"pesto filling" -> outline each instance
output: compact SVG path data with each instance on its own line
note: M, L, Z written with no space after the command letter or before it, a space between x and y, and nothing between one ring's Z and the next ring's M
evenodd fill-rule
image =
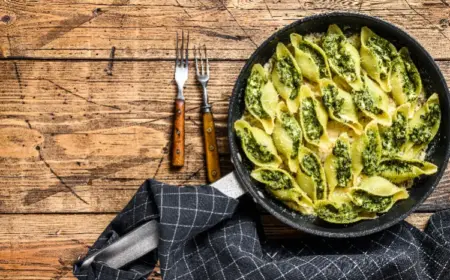
M245 93L245 102L248 109L254 114L262 119L270 117L268 113L263 109L261 99L262 91L262 87L265 82L264 78L256 71L251 74L251 75L247 82L247 85Z
M403 161L401 160L394 159L390 160L387 160L382 162L379 167L379 171L380 173L387 172L394 172L397 174L401 174L408 173L412 171L412 164L408 162ZM418 164L421 165L423 164Z
M364 169L362 171L364 174L370 176L376 173L377 169L378 161L377 146L378 146L375 132L371 130L369 130L366 134L366 141L364 149L362 153L362 160Z
M313 47L307 43L300 43L298 47L298 48L304 52L309 54L316 65L318 66L319 70L319 74L320 78L328 77L328 71L327 73L326 63L325 59L321 53Z
M261 176L263 180L264 180L266 185L273 189L277 190L286 189L291 189L293 186L291 179L285 174L279 171L271 170L261 170Z
M356 190L353 194L354 197L357 201L360 207L369 212L381 212L391 205L393 200L393 196L389 196L383 197L370 194L365 191L361 190Z
M378 66L380 73L380 78L383 80L387 79L388 77L392 61L396 54L391 48L390 43L385 39L375 35L371 37L367 40L366 46L372 51L377 58Z
M402 73L403 85L403 90L405 93L409 102L415 101L418 97L418 93L416 92L417 88L417 84L419 83L420 78L420 74L418 73L416 68L411 60L407 54L405 54L401 53L401 56L404 67L404 69Z
M258 161L262 163L266 163L270 162L274 159L274 155L265 147L257 142L253 135L249 130L248 128L244 128L245 133L239 133L244 145L246 148L247 152L248 152Z
M337 186L342 187L346 187L351 179L352 174L351 171L351 159L348 145L343 141L338 139L334 148L332 152L335 157L336 171L336 178L338 182Z
M323 100L322 98L325 107L337 117L341 119L340 114L344 103L344 99L338 97L338 88L335 86L331 85L327 85L323 90ZM347 120L342 120L345 121Z
M392 123L391 127L387 128L382 134L382 139L383 155L387 156L391 154L400 152L400 148L406 143L407 139L407 119L405 115L398 113L395 120Z
M301 139L301 130L300 126L293 116L292 116L287 113L283 112L281 115L281 120L282 128L287 132L288 136L292 139L293 143L291 158L291 159L295 159L297 157Z
M412 129L409 135L409 140L418 145L422 144L427 143L432 140L433 134L434 134L432 130L435 125L439 120L441 112L438 104L433 104L429 106L429 111L424 114L420 116L422 122L420 125L413 128Z
M317 140L321 137L324 132L324 129L320 123L316 114L314 101L312 97L307 97L302 101L301 108L301 112L303 119L303 124L305 127L305 132L310 140Z
M317 199L323 199L324 197L324 190L323 181L320 170L321 166L319 161L313 155L307 154L302 159L302 168L305 173L312 178L316 185L316 193Z
M323 220L331 222L338 221L341 223L351 222L358 218L358 213L354 210L352 206L344 203L339 207L335 207L334 205L330 204L323 205L319 207L317 207L316 211L319 218L323 219Z
M292 88L292 91L289 96L289 99L294 100L298 95L298 88L300 85L300 76L293 63L290 57L285 57L281 59L276 61L276 70L279 77L281 83L290 88Z
M357 80L357 75L355 69L355 62L346 48L345 49L347 42L345 36L338 34L327 34L324 39L322 45L325 52L328 57L329 62L335 66L335 71L339 72L338 74L344 76L347 81L353 82Z
M354 90L353 93L353 98L356 105L360 110L366 111L374 114L377 115L381 114L383 111L375 105L375 101L374 99L368 91L367 86L364 86L363 89L359 90Z

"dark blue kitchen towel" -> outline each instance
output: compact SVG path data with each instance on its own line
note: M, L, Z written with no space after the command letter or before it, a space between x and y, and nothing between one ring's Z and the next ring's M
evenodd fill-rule
M210 186L190 187L180 187L168 185L152 180L147 180L125 208L111 223L89 251L89 255L109 244L146 221L156 219L160 220L160 240L158 249L119 270L113 269L101 263L93 262L88 269L81 270L77 264L73 272L79 280L104 280L147 279L159 258L163 279L230 279L234 280L241 279L356 279L450 279L450 210L437 213L432 216L424 232L404 222L378 233L365 237L346 239L334 239L309 236L286 242L261 241L258 231L257 223L252 212L238 210L251 208L246 200L247 207L239 207L238 201L224 195Z

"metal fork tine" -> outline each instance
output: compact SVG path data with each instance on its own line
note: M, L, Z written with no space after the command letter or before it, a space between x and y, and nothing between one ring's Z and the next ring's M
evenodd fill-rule
M201 49L201 47L199 47L200 60L201 64L201 75L204 75L205 74L204 65L204 60L203 55Z
M179 40L178 35L178 31L176 34L176 61L175 59L176 66L178 66L179 56L179 51L178 42Z
M184 29L182 32L182 40L180 54L181 59L180 60L180 66L183 66L184 58L184 52L183 54L184 48Z
M188 57L189 53L189 31L187 35L187 40L185 54L186 52L185 66L188 67L189 59L189 55Z
M204 45L205 56L206 60L206 73L209 77L209 62L208 58L207 53L206 45Z
M198 47L194 46L194 53L195 63L196 75L199 75L198 63L197 58L197 48Z

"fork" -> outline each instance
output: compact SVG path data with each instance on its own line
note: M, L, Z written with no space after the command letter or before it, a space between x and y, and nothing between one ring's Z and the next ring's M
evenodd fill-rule
M209 79L209 63L206 46L204 46L204 58L202 54L201 48L194 47L194 51L196 74L197 81L202 85L203 91L203 103L201 108L203 121L203 130L206 160L208 181L211 183L220 178L220 168L214 122L213 116L211 110L211 106L208 102L207 86ZM197 49L200 57L200 68L197 57Z
M179 47L179 42L178 33L177 31L176 44L175 78L178 89L178 93L175 102L175 112L173 133L172 152L172 165L176 167L180 167L184 166L185 156L185 99L183 93L184 85L188 77L188 61L189 39L189 32L187 36L186 48L184 48L184 31L182 31L181 50Z

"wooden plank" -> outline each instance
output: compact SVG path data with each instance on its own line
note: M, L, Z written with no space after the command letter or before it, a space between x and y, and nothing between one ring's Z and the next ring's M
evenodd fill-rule
M248 1L230 0L226 1L206 0L189 1L185 0L156 0L150 5L145 1L121 1L119 5L116 1L97 0L80 2L74 1L27 1L25 5L22 1L0 2L0 44L3 55L35 57L84 58L108 58L112 46L116 47L116 57L125 58L174 58L175 33L183 29L191 32L191 44L206 44L210 50L209 55L217 59L247 59L254 49L275 31L294 21L310 15L338 10L358 12L382 18L395 24L404 29L420 41L434 57L440 59L449 58L447 47L450 36L448 25L448 15L450 7L438 1L388 1L384 0L372 1L353 0L343 1L264 0Z
M114 214L85 214L65 215L61 214L41 215L25 215L16 214L12 215L0 215L0 260L0 279L28 280L55 279L63 280L75 279L72 274L72 265L78 258L86 253L89 246L97 239L99 235L114 217ZM301 233L283 224L270 215L264 215L262 218L266 236L270 239L291 238L300 238ZM431 214L427 213L412 214L407 220L412 224L422 229ZM158 266L149 279L160 279Z
M0 210L4 213L84 213L116 212L121 210L144 180L152 177L171 184L202 184L206 183L204 163L200 113L201 89L196 85L192 72L186 87L187 113L186 127L187 139L187 151L186 166L180 170L171 169L168 157L168 141L171 132L173 103L177 91L173 81L172 63L165 61L139 62L115 62L112 77L104 73L107 62L35 61L1 61L0 67L7 70L1 72L2 87L0 93ZM228 148L226 123L229 97L243 62L211 62L212 77L209 86L209 92L217 127L218 145L224 175L232 170ZM421 207L421 211L430 211L450 207L450 172L447 172L436 190ZM438 62L446 77L450 78L450 62Z
M0 215L0 222L3 226L0 231L0 279L62 279L75 279L72 274L72 267L79 257L85 255L88 249L98 237L115 215L103 214L99 215ZM152 276L158 278L159 267Z

